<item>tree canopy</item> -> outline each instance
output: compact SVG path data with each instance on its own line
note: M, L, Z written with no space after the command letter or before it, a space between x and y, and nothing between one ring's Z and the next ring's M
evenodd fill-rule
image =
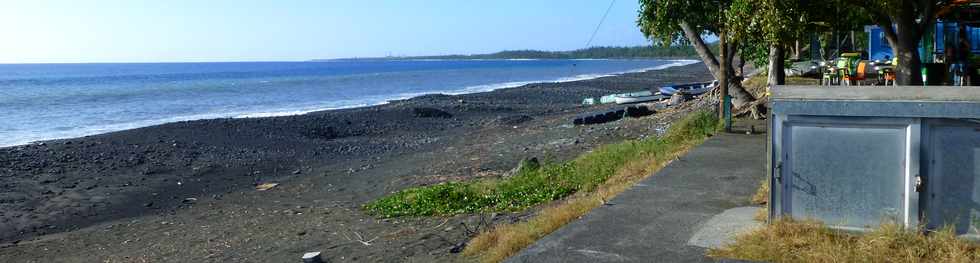
M640 15L637 23L642 33L657 44L668 45L678 43L689 43L684 33L680 23L690 25L694 31L700 34L713 34L717 35L724 26L724 21L720 18L724 17L724 9L731 1L710 0L706 1L692 1L688 0L674 1L640 0Z
M692 45L708 69L722 85L723 90L727 90L728 94L732 96L732 102L736 108L751 105L755 100L754 96L743 89L738 81L728 81L729 76L734 76L734 69L732 63L738 43L734 41L730 42L725 40L726 28L725 12L733 2L729 0L710 0L706 1L694 0L639 0L640 8L637 24L643 34L655 44L666 45L671 45L680 43ZM718 47L718 55L705 43L703 36L711 34L718 35L722 40Z
M807 5L801 1L787 0L734 0L729 8L725 12L725 21L730 29L729 37L742 43L740 50L743 58L752 61L757 65L766 65L770 55L769 48L775 46L781 46L802 38L810 22L810 14L806 12Z
M724 12L730 1L711 0L707 1L688 0L670 1L646 0L639 0L640 8L637 24L643 34L655 44L666 46L677 44L689 44L693 46L706 65L715 77L719 79L719 60L714 53L703 40L703 35L712 34L717 35L721 33L725 23L723 19Z

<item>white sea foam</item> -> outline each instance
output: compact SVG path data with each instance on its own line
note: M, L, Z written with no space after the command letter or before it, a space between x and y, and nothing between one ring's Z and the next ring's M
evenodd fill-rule
M452 95L457 95L482 92L487 92L507 88L512 88L534 83L560 83L594 79L619 75L623 74L644 72L654 70L660 70L679 66L683 66L698 63L700 61L692 60L670 60L670 63L653 67L617 72L601 74L584 74L556 79L549 79L525 81L500 83L480 85L465 87L458 90L438 92L433 93Z

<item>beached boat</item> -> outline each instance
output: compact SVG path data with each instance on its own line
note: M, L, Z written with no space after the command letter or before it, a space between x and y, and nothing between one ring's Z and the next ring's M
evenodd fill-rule
M635 97L650 96L654 93L650 91L633 91L635 92L621 93L613 94L602 96L599 100L599 104L618 103L617 97Z
M674 93L681 92L685 94L697 95L704 93L708 91L715 86L716 86L715 82L703 82L699 83L694 83L677 85L669 86L665 86L658 88L659 92L665 95L673 95Z
M713 82L706 82L685 84L659 87L657 92L649 91L637 91L633 92L612 94L599 97L597 101L596 98L585 98L582 103L584 105L607 104L613 103L622 104L638 103L665 99L678 92L688 95L699 95L707 92L717 86L717 81Z
M685 94L694 95L700 95L706 93L710 91L715 87L717 86L717 81L713 81L707 85L705 85L699 88L695 88L687 90L684 91Z
M655 94L651 94L647 95L633 95L629 94L623 95L619 95L614 97L615 103L620 104L625 104L638 103L661 100L670 97L659 93Z
M599 98L599 104L603 104L614 103L615 101L615 96L620 95L622 94L609 94L611 95L606 95Z

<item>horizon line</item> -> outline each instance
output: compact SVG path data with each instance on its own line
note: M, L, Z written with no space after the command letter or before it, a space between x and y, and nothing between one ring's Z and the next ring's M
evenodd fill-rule
M454 54L405 55L383 56L342 57L326 58L285 59L259 59L251 60L247 59L237 60L222 60L218 59L212 60L181 60L139 61L98 61L64 62L54 61L44 62L8 62L0 61L0 65L39 65L62 64L168 64L191 63L264 63L287 62L319 62L331 60L375 59L396 58L428 57L445 56L472 56L487 55L509 51L530 51L553 52L570 52L592 48L609 47L617 48L618 47L634 47L655 46L647 44L645 45L604 46L595 46L584 48L569 50L552 50L530 49L508 49L486 53Z

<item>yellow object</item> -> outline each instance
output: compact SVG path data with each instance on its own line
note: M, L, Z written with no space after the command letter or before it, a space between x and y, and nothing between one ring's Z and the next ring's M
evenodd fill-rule
M273 188L277 186L279 184L277 183L264 183L256 186L255 189L259 191L265 191Z

